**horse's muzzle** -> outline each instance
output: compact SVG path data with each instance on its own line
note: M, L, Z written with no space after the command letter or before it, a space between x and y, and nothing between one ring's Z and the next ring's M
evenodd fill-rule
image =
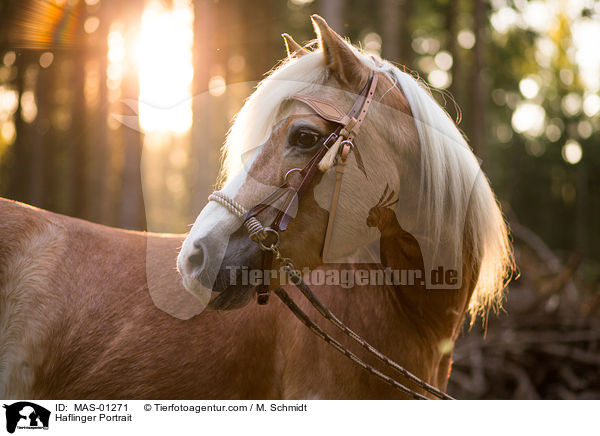
M243 307L251 301L257 285L251 280L253 275L249 272L262 268L262 253L258 246L248 238L242 226L237 231L230 235L223 258L220 262L213 253L222 252L217 245L224 243L206 236L196 240L180 266L180 271L184 277L184 284L189 281L196 282L201 286L212 291L208 307L217 310L228 310ZM189 279L185 280L186 275ZM190 286L194 287L195 283Z

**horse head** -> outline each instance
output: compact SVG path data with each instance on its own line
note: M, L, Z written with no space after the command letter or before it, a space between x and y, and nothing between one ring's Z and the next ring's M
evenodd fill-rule
M249 238L244 225L243 212L252 209L285 182L299 183L305 174L297 170L307 166L332 132L340 132L340 126L350 129L356 119L343 119L361 99L374 74L378 78L371 97L373 103L366 114L358 116L362 123L353 140L339 197L332 236L332 258L341 261L364 251L380 234L375 227L383 226L395 201L401 201L402 212L398 219L404 229L419 238L427 267L432 269L447 261L460 272L462 263L472 265L481 271L481 286L474 293L473 312L495 300L501 290L510 258L506 227L494 196L473 154L455 125L422 85L391 63L357 49L332 30L321 17L312 16L319 48L309 51L284 35L289 57L260 83L238 114L226 140L225 181L219 192L239 206L227 207L213 200L200 212L179 253L178 268L187 290L196 295L210 293L209 309L231 309L241 307L251 301L258 285L251 280L254 271L265 268L264 254L259 245ZM321 164L329 158L329 165L321 165L301 197L293 198L283 195L263 208L257 217L265 227L283 214L292 218L279 240L278 248L283 256L292 256L297 267L317 267L326 261L321 256L336 184L336 169L330 168L343 149L339 140L325 156ZM379 202L373 207L373 199L380 198ZM380 194L385 179L384 195Z

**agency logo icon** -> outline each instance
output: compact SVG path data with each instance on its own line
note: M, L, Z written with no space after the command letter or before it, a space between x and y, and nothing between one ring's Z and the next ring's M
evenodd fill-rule
M51 412L43 407L31 402L22 401L8 405L4 405L6 417L6 429L10 434L14 433L16 429L48 429L50 416Z

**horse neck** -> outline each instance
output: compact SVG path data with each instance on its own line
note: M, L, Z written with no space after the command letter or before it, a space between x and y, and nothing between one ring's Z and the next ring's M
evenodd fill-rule
M415 306L415 301L405 299L398 287L370 285L346 289L336 286L311 286L318 298L345 324L372 345L416 375L433 384L443 388L447 380L450 358L439 353L439 343L454 330L455 325L441 326L439 322L429 323L429 319L436 315L422 303L420 309ZM280 347L287 363L284 368L282 388L285 396L312 398L402 398L401 394L357 366L324 342L293 316L283 305L278 316L278 330L280 334ZM362 359L376 367L382 367L376 360L338 330L329 325L297 290L287 285L286 290L308 316ZM334 266L339 270L362 270L367 273L375 269L380 269L382 265L364 264L343 264Z
M397 286L382 285L355 286L350 289L334 286L311 286L321 301L348 326L382 352L424 380L445 389L451 364L451 354L448 350L456 339L465 316L467 305L473 290L476 275L470 268L470 257L466 255L462 273L463 285L460 289L428 291L424 286L406 284ZM349 363L291 315L287 310L283 309L279 317L280 344L287 361L297 362L284 371L283 390L294 396L310 397L314 391L330 398L393 398L398 394L372 377L366 377ZM378 227L380 231L381 264L349 264L327 265L320 269L363 270L369 275L373 269L421 270L424 275L422 254L417 240L402 228L390 209L391 216L380 220ZM288 286L287 289L312 320L323 320L298 291ZM333 329L325 329L367 361L371 358L362 353L359 347Z

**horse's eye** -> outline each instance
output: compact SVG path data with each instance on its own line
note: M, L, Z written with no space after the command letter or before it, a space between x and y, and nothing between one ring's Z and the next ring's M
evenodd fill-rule
M309 149L315 146L321 139L321 135L313 131L305 129L299 129L293 133L290 143L292 146L297 147L303 149Z

